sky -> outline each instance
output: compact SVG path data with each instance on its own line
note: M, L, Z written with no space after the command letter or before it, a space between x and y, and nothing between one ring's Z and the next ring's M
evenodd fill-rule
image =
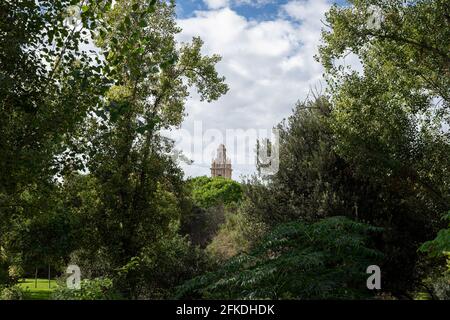
M221 142L225 144L233 166L233 179L239 180L255 171L254 154L256 138L270 137L270 130L282 120L290 115L297 101L304 101L312 89L324 91L323 68L314 58L320 41L325 13L336 0L179 0L177 6L178 23L183 30L178 37L179 42L187 42L195 36L200 36L204 41L203 54L220 54L223 60L217 64L217 71L225 77L230 89L226 95L211 103L201 102L194 90L186 105L186 117L181 128L167 134L175 140L176 149L182 151L187 158L194 161L191 165L180 162L186 176L210 175L209 167L216 149ZM341 0L337 5L344 5Z

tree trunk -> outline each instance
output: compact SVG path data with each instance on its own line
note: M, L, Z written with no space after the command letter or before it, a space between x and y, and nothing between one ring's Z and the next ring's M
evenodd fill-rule
M48 287L50 290L51 286L51 268L49 263L48 268Z

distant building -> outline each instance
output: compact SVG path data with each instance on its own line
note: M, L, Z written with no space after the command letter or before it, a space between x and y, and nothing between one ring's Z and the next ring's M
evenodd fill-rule
M226 149L224 145L220 144L217 150L217 158L212 160L211 169L211 176L214 177L223 177L231 179L232 175L231 159L230 161L230 159L226 157Z

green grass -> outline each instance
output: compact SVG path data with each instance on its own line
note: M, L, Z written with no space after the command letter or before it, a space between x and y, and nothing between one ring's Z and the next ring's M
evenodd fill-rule
M19 286L26 292L25 298L31 300L48 300L50 297L53 291L57 286L56 280L50 280L50 289L48 279L37 279L37 287L35 287L35 279L27 278L29 279L24 279L19 282Z

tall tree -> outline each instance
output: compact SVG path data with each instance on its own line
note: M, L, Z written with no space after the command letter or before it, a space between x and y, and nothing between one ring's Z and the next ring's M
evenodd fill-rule
M171 148L170 142L160 135L160 130L180 125L184 115L184 105L191 87L196 87L201 98L211 102L227 92L227 86L215 70L215 65L220 59L218 55L206 56L201 55L202 41L195 37L191 43L177 43L174 36L182 30L177 27L175 17L175 3L171 1L144 1L125 0L116 2L106 21L111 27L110 31L100 31L96 40L97 45L105 52L107 66L105 70L114 83L105 96L105 101L87 121L88 130L74 139L74 144L87 155L87 167L96 184L95 188L99 198L88 222L95 231L86 243L85 248L94 252L104 250L111 272L116 269L129 266L133 259L147 261L142 255L158 254L149 249L151 245L173 233L180 216L178 199L175 195L182 192L180 171L173 160L167 154ZM140 294L136 277L131 272L124 276L120 286L127 296L137 298Z
M449 181L450 153L450 136L447 128L449 112L449 69L450 65L449 44L449 7L447 1L354 0L346 7L333 7L327 14L327 27L323 33L323 44L320 48L319 58L325 67L333 103L331 129L335 137L335 152L350 165L356 177L378 187L374 191L370 208L360 205L360 213L370 217L377 224L385 226L390 232L385 234L387 267L391 276L387 280L392 291L399 295L407 294L412 285L418 246L442 226L439 216L450 209ZM349 54L355 54L362 62L363 72L343 68L339 61ZM395 269L388 266L400 264L407 267Z
M71 154L63 154L67 149L66 141L82 122L89 109L97 103L104 90L106 82L100 70L101 61L96 52L89 52L88 45L91 34L102 24L101 13L107 11L111 1L79 1L73 0L51 1L43 0L33 1L27 0L13 1L8 0L0 2L0 131L2 135L0 142L0 230L0 247L5 227L11 228L11 220L25 219L48 211L50 205L46 200L55 189L55 178L67 166L80 166L80 161Z
M439 211L445 212L450 204L448 192L448 173L444 164L450 164L448 153L449 131L442 128L448 127L449 107L450 52L449 35L449 6L447 1L358 0L350 2L354 5L347 7L333 7L327 15L328 28L323 31L324 44L320 48L320 60L325 66L333 95L334 115L336 121L335 130L339 137L338 152L347 159L356 159L365 166L360 170L383 172L384 176L399 177L410 180L412 186L420 188L427 197L432 198ZM337 61L350 53L358 55L364 69L363 73L343 69ZM370 19L380 20L375 25Z

